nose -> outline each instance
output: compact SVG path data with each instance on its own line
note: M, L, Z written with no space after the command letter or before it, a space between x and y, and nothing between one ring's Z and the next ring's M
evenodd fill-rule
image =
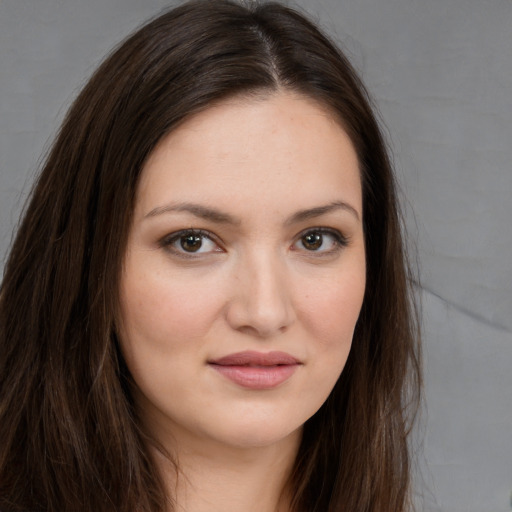
M285 264L276 257L260 253L239 262L234 272L232 297L227 306L226 316L229 324L233 329L261 338L269 338L275 335L286 331L295 320L295 314L290 279L286 271Z

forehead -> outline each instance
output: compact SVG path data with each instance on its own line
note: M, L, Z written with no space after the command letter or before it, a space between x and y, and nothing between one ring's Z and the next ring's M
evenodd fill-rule
M224 101L190 118L161 140L145 164L139 186L136 209L146 211L170 200L200 200L235 204L238 196L253 201L256 194L262 204L277 206L293 197L302 202L324 202L334 196L341 194L352 201L355 209L361 210L361 190L358 161L352 142L340 124L329 110L314 100L295 94L282 92L258 97L238 97Z

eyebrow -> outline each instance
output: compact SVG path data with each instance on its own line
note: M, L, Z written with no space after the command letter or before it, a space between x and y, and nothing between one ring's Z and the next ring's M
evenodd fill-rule
M354 216L359 222L360 216L356 209L348 203L341 201L336 201L326 205L298 211L287 219L286 224L293 224L321 216L337 210L343 210L348 212Z
M175 203L155 208L146 214L144 218L154 217L162 214L176 212L187 212L193 214L194 216L220 224L230 224L237 225L241 222L230 215L219 210L194 203L187 203Z
M149 218L168 213L177 212L188 212L199 218L219 224L224 224L239 225L241 221L227 213L221 211L217 209L194 203L185 202L183 203L174 203L167 205L154 208L143 217ZM346 202L340 201L335 201L326 205L311 208L298 211L286 219L285 225L290 225L321 216L337 210L344 210L351 214L359 221L360 217L356 209Z

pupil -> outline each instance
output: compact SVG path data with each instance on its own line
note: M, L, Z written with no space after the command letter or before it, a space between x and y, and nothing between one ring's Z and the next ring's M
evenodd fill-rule
M312 233L305 235L303 238L303 244L306 249L310 250L314 250L318 249L322 246L323 240L323 236L319 233Z
M201 237L197 235L193 234L181 237L180 244L183 249L188 252L195 252L200 249L201 245L202 245L202 241Z

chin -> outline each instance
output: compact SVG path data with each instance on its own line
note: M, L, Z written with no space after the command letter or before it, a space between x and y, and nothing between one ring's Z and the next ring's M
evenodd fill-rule
M239 449L263 448L280 445L283 443L299 443L302 435L302 425L297 428L292 430L276 429L268 428L268 425L259 429L255 429L253 425L250 427L238 429L229 436L223 436L224 444Z
M251 415L247 415L237 421L232 416L225 422L215 424L214 422L197 429L194 436L198 442L203 441L206 445L210 444L219 446L230 447L233 449L240 449L263 448L279 445L282 443L287 443L300 441L302 433L302 423L299 421L285 421L276 417L272 418L255 417Z

